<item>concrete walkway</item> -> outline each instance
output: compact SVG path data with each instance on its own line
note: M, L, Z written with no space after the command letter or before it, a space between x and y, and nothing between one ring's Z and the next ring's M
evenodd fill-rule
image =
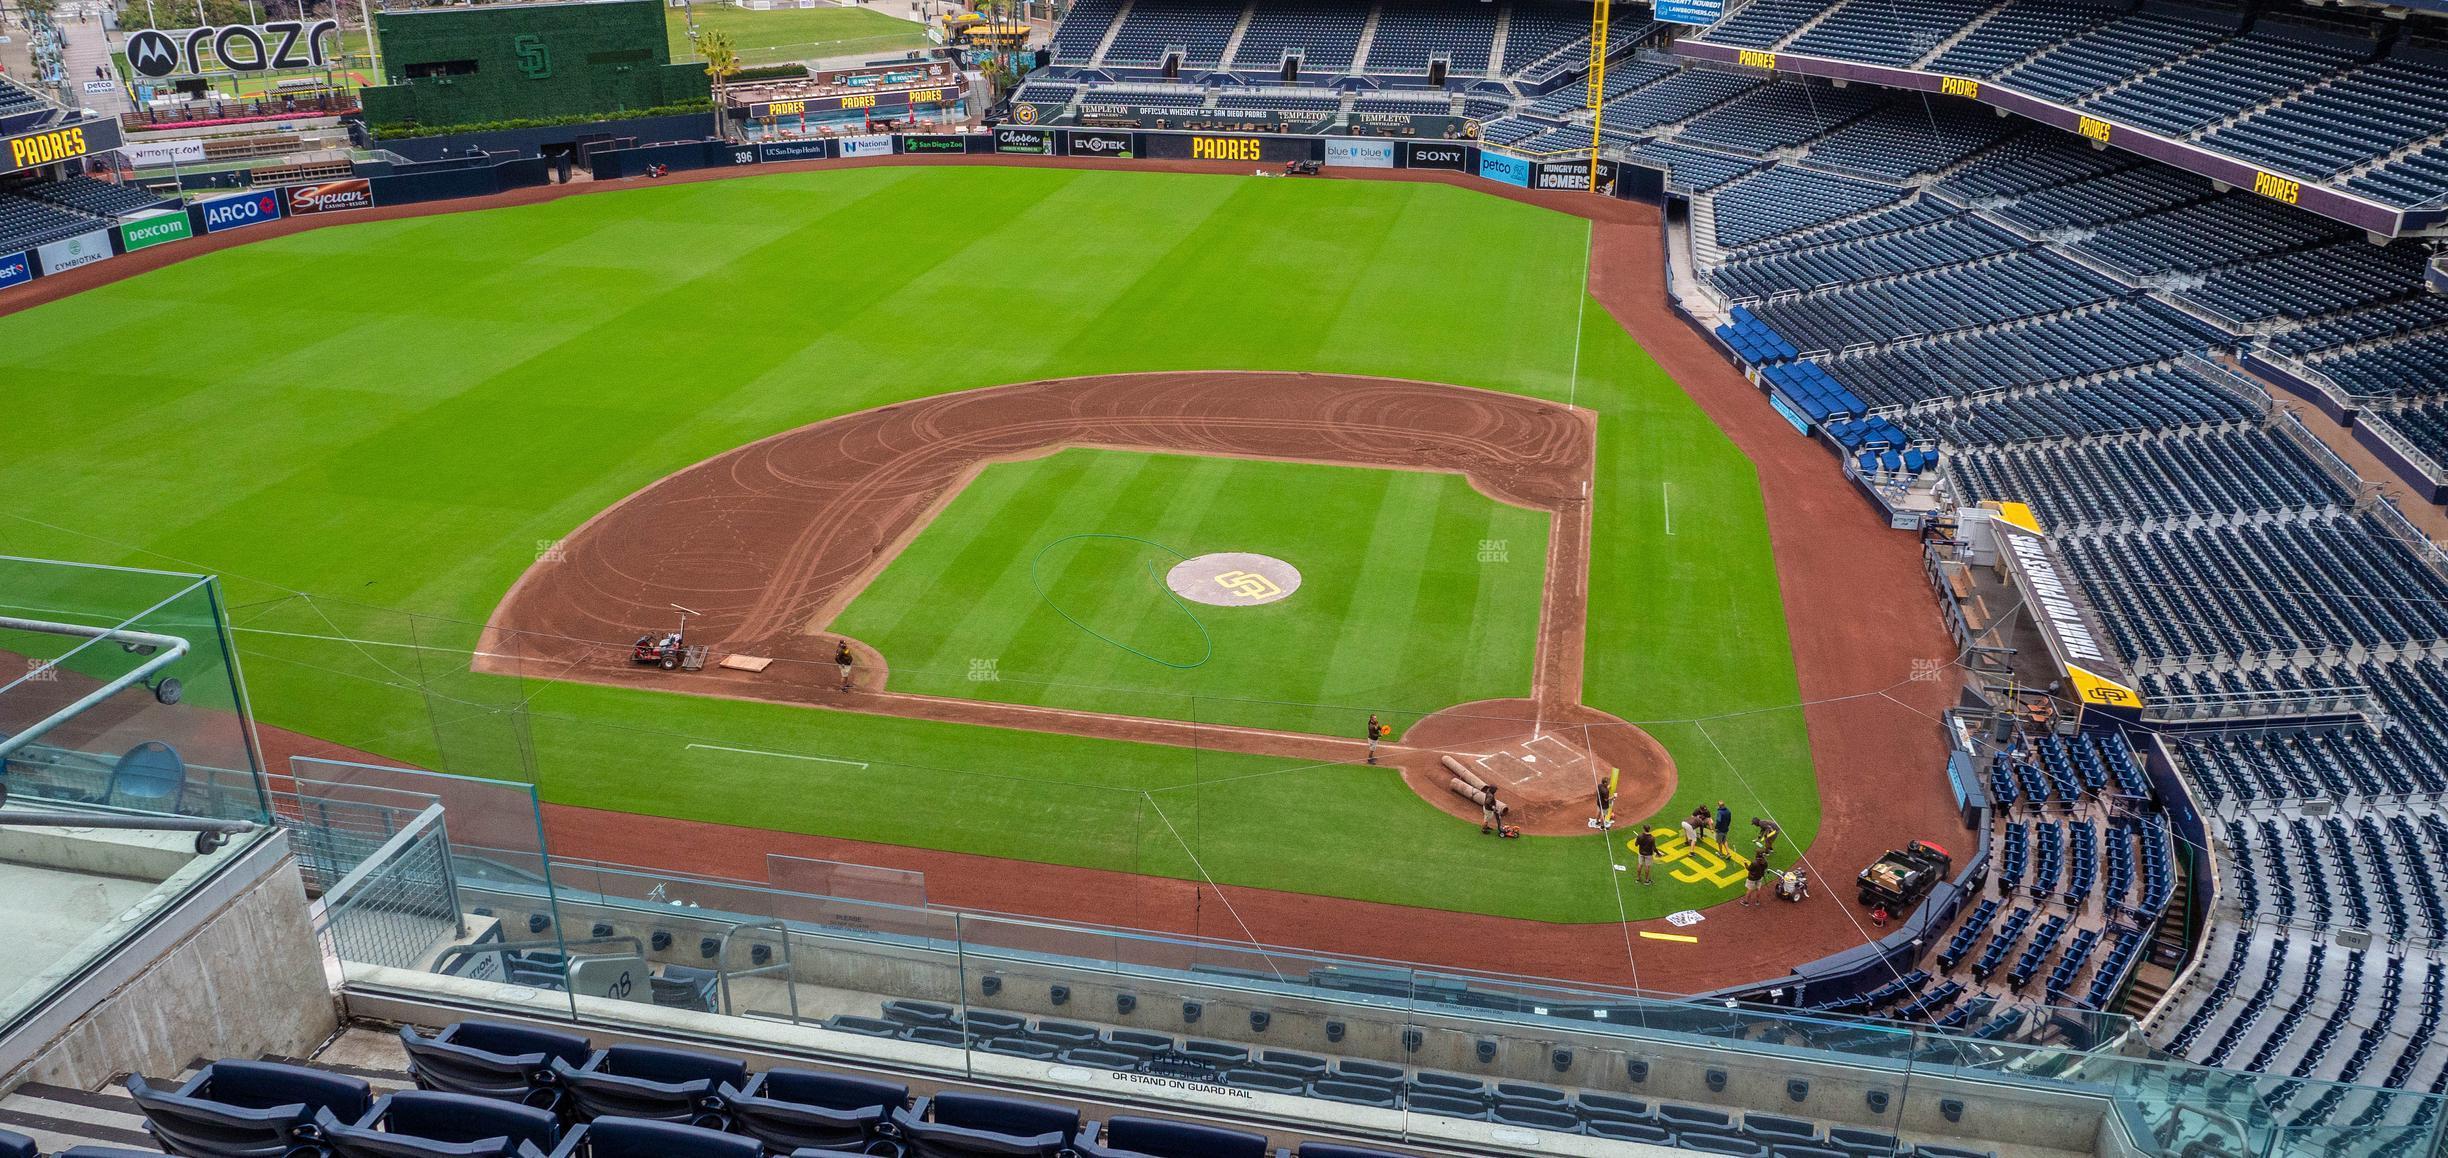
M111 58L122 36L109 26L112 6L104 0L71 0L61 6L55 19L62 35L68 87L80 106L112 116L131 111L133 107Z

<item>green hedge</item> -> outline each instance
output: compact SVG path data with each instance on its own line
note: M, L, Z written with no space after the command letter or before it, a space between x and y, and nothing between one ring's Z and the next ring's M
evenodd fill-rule
M603 121L680 115L713 111L712 101L708 99L639 110L593 114L580 114L535 118L522 118L442 126L432 126L409 123L377 126L372 133L379 141L455 134L538 128Z

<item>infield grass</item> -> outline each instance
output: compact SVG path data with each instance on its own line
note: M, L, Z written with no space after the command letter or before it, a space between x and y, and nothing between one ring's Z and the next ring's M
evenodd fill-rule
M339 225L215 253L0 320L9 453L0 459L0 552L221 573L254 703L264 721L407 761L537 783L548 801L1415 905L1578 922L1650 916L1734 897L1713 885L1630 886L1594 838L1486 841L1380 772L690 696L469 675L468 655L485 615L551 542L617 499L694 462L804 423L933 393L1060 376L1184 369L1301 370L1410 377L1574 401L1600 414L1585 701L1652 729L1678 760L1682 785L1668 815L1721 798L1780 819L1796 848L1809 842L1819 811L1763 512L1749 463L1584 292L1585 221L1441 185L987 167L906 167L809 172L591 193L524 208ZM841 765L712 751L691 743L834 757Z
M1370 711L1383 711L1392 727L1453 703L1529 694L1550 517L1488 498L1457 474L1071 448L1043 458L987 466L848 607L832 626L881 650L897 691L1356 737ZM1289 562L1302 578L1289 598L1255 607L1209 606L1172 597L1164 576L1184 556L1249 551Z
M827 6L809 9L748 10L725 3L697 3L686 9L666 8L670 58L676 62L701 59L696 40L690 37L688 18L693 12L699 34L718 29L729 34L743 66L753 66L855 55L882 55L931 45L923 25L866 8Z

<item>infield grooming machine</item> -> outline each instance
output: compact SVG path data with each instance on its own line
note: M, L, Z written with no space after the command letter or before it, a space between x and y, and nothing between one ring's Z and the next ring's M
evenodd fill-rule
M1951 875L1951 854L1941 846L1925 841L1915 840L1902 850L1890 850L1860 873L1858 879L1859 904L1891 914L1901 913L1927 896L1935 884Z

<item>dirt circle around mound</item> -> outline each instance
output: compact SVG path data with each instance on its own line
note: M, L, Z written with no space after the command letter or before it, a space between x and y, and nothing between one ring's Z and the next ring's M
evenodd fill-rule
M1289 563L1271 556L1246 552L1224 552L1201 555L1181 561L1166 573L1167 588L1182 598L1208 606L1227 607L1256 606L1280 601L1291 596L1301 585L1301 573Z
M1481 807L1450 789L1457 775L1448 760L1497 788L1499 799L1512 805L1505 820L1529 835L1554 836L1596 835L1589 823L1597 814L1596 789L1611 768L1620 770L1614 815L1619 827L1645 819L1663 808L1674 794L1678 776L1671 754L1645 730L1604 712L1581 705L1541 705L1525 698L1472 702L1426 716L1397 738L1402 751L1397 761L1407 786L1440 811L1475 824L1481 820Z

